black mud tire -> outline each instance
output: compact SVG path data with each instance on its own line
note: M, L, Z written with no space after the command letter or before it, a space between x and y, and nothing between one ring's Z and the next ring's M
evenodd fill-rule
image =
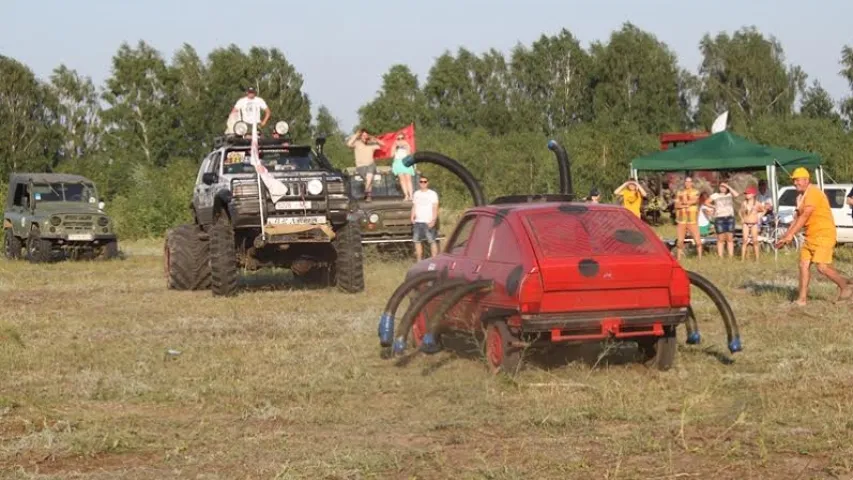
M214 296L232 296L237 292L239 272L234 233L230 220L225 214L220 214L209 230L209 255L210 277L210 287Z
M99 259L104 260L113 260L119 257L118 241L115 239L109 241L100 248Z
M167 288L177 290L202 290L210 288L211 278L210 264L208 256L208 242L199 228L194 225L181 225L167 232L164 248L164 264L167 283Z
M504 320L496 320L486 324L484 349L486 363L490 371L496 374L502 372L511 376L517 373L521 364L522 356L522 349L511 344L518 340L510 331L509 328Z
M677 344L676 331L675 327L669 326L664 328L664 335L660 337L645 338L638 340L638 347L644 363L648 367L663 371L669 370L674 365L677 349Z
M4 231L4 254L7 259L14 260L21 258L21 252L23 248L23 242L16 236L11 228L6 228Z
M335 251L335 262L330 271L330 282L334 284L341 290L347 293L358 293L364 291L363 249L360 228L356 225L350 222L337 230L335 237L332 241L332 245Z
M38 227L33 227L27 239L27 258L30 263L46 263L50 261L52 257L52 242L41 238L40 235L40 231Z

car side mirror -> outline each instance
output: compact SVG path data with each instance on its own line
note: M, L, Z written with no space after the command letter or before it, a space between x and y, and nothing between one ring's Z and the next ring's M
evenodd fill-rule
M210 185L214 184L218 180L218 176L217 173L213 172L205 172L202 177L202 182L206 185Z

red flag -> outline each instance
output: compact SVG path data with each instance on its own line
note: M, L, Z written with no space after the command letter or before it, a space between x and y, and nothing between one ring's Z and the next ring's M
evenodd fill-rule
M404 135L411 148L411 153L416 152L415 139L415 132L414 123L413 123L397 131L385 133L375 136L381 142L382 147L374 152L374 159L383 159L393 157L393 146L396 140L397 135L402 134Z

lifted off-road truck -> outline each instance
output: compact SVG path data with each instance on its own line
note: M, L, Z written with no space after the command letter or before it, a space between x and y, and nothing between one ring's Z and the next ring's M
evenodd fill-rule
M34 263L46 262L52 259L54 253L60 252L76 258L82 255L96 256L102 259L111 259L118 256L118 243L110 219L104 212L93 182L82 176L66 174L32 173L14 173L10 175L9 187L3 220L5 257L9 259L21 258L23 249L27 259Z
M214 295L223 296L236 293L239 269L254 270L265 267L288 268L309 282L333 285L348 293L361 292L364 286L360 229L348 192L348 179L333 167L323 153L324 138L317 139L316 146L291 144L286 135L259 139L259 159L269 172L287 187L285 196L274 203L251 163L251 140L239 136L227 135L216 139L215 149L201 162L191 206L194 224L178 226L168 233L165 244L165 266L169 288L181 290L211 289Z

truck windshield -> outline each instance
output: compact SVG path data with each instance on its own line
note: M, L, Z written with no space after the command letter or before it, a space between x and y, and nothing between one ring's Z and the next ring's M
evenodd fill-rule
M321 169L320 164L310 151L292 151L284 149L263 149L258 152L261 162L270 172L281 171L308 171ZM223 168L224 174L232 174L255 173L255 169L251 162L249 150L234 150L227 153Z
M97 198L95 189L92 184L84 183L70 183L59 182L55 183L33 184L33 196L36 201L41 202L78 202L95 203Z
M377 172L373 177L372 192L372 197L398 197L403 198L403 194L397 177L391 173L381 173ZM351 195L357 198L363 198L365 191L364 179L359 175L353 175L351 182ZM417 175L413 179L413 184L417 191Z

